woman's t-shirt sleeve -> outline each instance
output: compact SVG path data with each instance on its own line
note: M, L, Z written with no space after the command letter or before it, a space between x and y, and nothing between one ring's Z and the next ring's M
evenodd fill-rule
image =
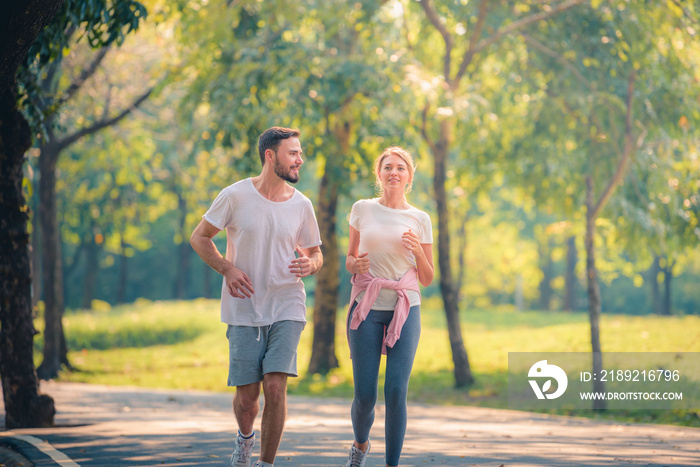
M422 220L422 235L419 243L426 244L433 244L433 238L432 225L430 217L427 213L423 212L422 215L423 219Z
M354 203L351 210L349 222L349 225L354 228L358 231L360 231L360 224L361 210L362 200L361 200Z

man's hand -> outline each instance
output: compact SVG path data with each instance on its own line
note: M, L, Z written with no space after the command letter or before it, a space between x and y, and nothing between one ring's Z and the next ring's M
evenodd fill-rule
M235 298L250 298L254 291L251 280L249 278L244 272L234 267L224 275L228 291L231 296Z
M298 257L294 259L288 267L291 273L300 278L308 276L312 274L311 261L309 257L297 246L295 251L298 253Z

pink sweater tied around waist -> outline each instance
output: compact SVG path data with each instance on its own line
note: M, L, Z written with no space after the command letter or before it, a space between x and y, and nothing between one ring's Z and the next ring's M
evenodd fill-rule
M398 298L394 311L394 315L388 327L385 331L384 343L381 354L386 354L386 347L393 347L400 337L401 331L410 311L410 301L406 291L413 290L420 294L417 270L414 268L408 271L399 281L374 277L367 273L353 275L351 279L352 286L349 313L360 292L365 291L365 294L357 305L350 322L349 329L356 330L368 315L381 289L391 289L397 292Z

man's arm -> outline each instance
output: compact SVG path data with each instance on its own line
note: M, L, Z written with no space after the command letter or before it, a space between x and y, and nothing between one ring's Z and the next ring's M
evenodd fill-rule
M213 241L213 237L221 231L204 219L202 219L191 235L190 243L193 248L205 263L224 276L229 293L236 298L243 298L250 297L254 292L252 283L246 274L242 271L238 269L229 261L221 255Z

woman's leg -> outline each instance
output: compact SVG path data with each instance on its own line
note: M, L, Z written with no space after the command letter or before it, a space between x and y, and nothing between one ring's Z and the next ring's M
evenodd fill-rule
M420 306L413 306L410 310L408 317L402 328L400 337L393 348L387 348L387 359L385 385L386 422L385 426L386 448L386 465L391 466L398 466L403 445L407 421L406 399L409 380L419 340L421 328L420 317Z
M374 421L375 407L377 396L378 375L384 331L384 323L377 321L377 314L383 313L371 310L365 320L360 325L357 330L349 330L349 341L352 359L354 382L354 398L351 410L351 416L356 443L365 444L369 438L369 432Z

